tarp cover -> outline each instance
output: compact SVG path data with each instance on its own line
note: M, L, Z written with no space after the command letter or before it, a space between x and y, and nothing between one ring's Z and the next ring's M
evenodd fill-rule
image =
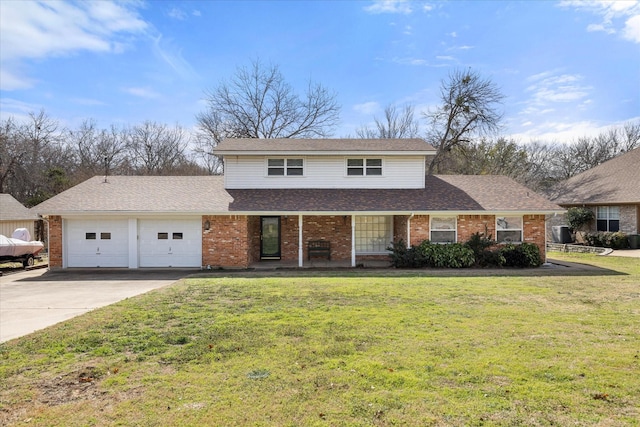
M18 257L30 254L35 255L43 249L44 245L42 242L36 241L25 241L20 239L10 238L0 234L0 257Z

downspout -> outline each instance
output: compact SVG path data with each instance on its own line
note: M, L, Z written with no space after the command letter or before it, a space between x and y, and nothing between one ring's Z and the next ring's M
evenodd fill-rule
M409 249L411 245L410 243L411 241L410 230L410 226L411 220L414 216L414 213L412 212L408 218L407 223L407 243L406 241L407 249Z

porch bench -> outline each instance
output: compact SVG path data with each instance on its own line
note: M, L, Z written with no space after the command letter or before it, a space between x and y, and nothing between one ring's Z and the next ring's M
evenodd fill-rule
M331 248L330 241L322 240L309 240L308 243L308 260L310 260L312 256L326 256L328 260L331 260Z

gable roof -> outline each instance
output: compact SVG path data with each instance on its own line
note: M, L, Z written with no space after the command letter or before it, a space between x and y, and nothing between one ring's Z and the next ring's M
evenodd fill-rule
M105 184L103 176L94 177L32 208L37 212L44 215L119 214L189 214L193 215L233 213L242 214L281 213L306 213L371 212L384 213L437 212L497 212L546 213L563 212L561 208L509 178L504 176L444 176L426 176L426 189L247 189L225 190L223 176L160 177L124 176L111 176Z
M552 198L555 203L563 205L640 203L640 148L636 148L573 177L560 184L557 189L558 195Z
M219 143L217 147L213 150L215 154L223 155L278 154L284 153L294 155L304 154L309 155L324 155L337 153L344 154L381 154L390 155L404 154L435 155L435 148L420 138L402 139L297 139L290 138L268 139L234 138L228 138Z
M18 201L12 196L9 194L0 194L0 221L32 220L38 219L37 215Z
M231 202L231 198L224 189L223 176L109 176L106 182L103 176L95 176L41 203L32 209L41 214L120 213L191 213L198 214L210 211L216 212Z

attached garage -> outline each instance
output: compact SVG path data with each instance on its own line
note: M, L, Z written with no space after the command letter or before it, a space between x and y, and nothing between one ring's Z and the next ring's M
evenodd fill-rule
M138 235L139 267L200 267L202 263L202 241L201 219L138 219Z
M129 240L128 223L127 219L67 219L64 226L67 267L129 267L128 241Z

